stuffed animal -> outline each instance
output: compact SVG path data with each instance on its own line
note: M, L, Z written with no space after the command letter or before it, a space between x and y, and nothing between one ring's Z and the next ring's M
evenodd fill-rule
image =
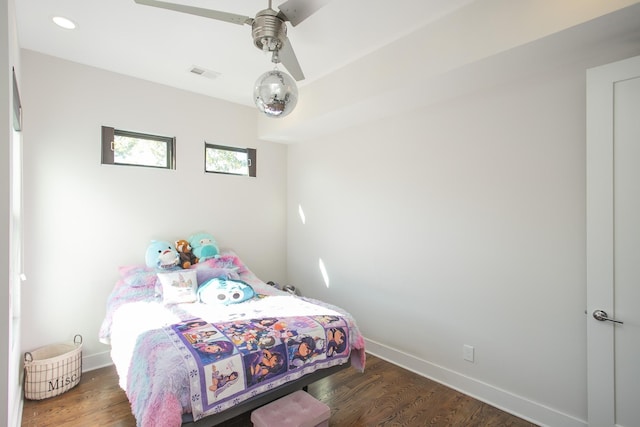
M157 241L153 240L147 248L145 256L145 262L148 267L162 269L171 269L179 265L180 259L179 254L169 242L165 241Z
M256 294L254 290L250 285L243 281L239 280L226 279L221 277L217 277L209 280L204 283L198 288L197 295L200 302L207 304L221 304L226 305L243 302L254 297Z
M193 253L199 260L201 262L207 259L214 258L219 254L219 250L216 242L212 235L205 233L198 233L193 235L188 238L188 242L192 249Z
M200 260L193 254L192 249L187 240L177 240L175 243L175 247L179 255L180 259L180 265L184 270L195 264Z

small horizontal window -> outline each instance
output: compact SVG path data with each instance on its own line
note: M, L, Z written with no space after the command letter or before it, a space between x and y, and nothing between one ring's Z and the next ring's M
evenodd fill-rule
M256 149L231 147L205 143L205 172L228 174L256 177Z
M153 135L121 130L110 127L102 126L102 164L138 166L171 169L175 169L175 138Z

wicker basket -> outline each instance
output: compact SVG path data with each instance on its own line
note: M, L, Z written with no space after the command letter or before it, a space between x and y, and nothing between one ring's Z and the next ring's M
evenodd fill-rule
M25 352L24 367L25 371L24 384L25 399L40 400L56 396L71 389L79 383L82 373L82 336L76 334L72 344L55 344L42 347L30 352Z

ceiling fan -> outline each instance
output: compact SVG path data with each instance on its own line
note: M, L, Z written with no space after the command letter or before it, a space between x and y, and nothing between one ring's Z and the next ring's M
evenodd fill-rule
M133 0L138 4L161 8L199 16L240 25L250 25L252 29L252 35L255 46L263 51L272 53L272 63L282 63L297 81L303 80L305 77L287 35L286 22L290 22L295 27L331 0L288 0L278 6L279 12L272 9L272 0L268 0L268 8L258 12L254 18L236 14L155 0Z

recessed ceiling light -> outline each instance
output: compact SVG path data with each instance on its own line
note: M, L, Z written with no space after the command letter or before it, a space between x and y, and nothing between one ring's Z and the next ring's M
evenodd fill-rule
M52 19L54 23L62 28L71 30L76 28L76 24L74 22L67 18L59 16L56 16L52 18Z

